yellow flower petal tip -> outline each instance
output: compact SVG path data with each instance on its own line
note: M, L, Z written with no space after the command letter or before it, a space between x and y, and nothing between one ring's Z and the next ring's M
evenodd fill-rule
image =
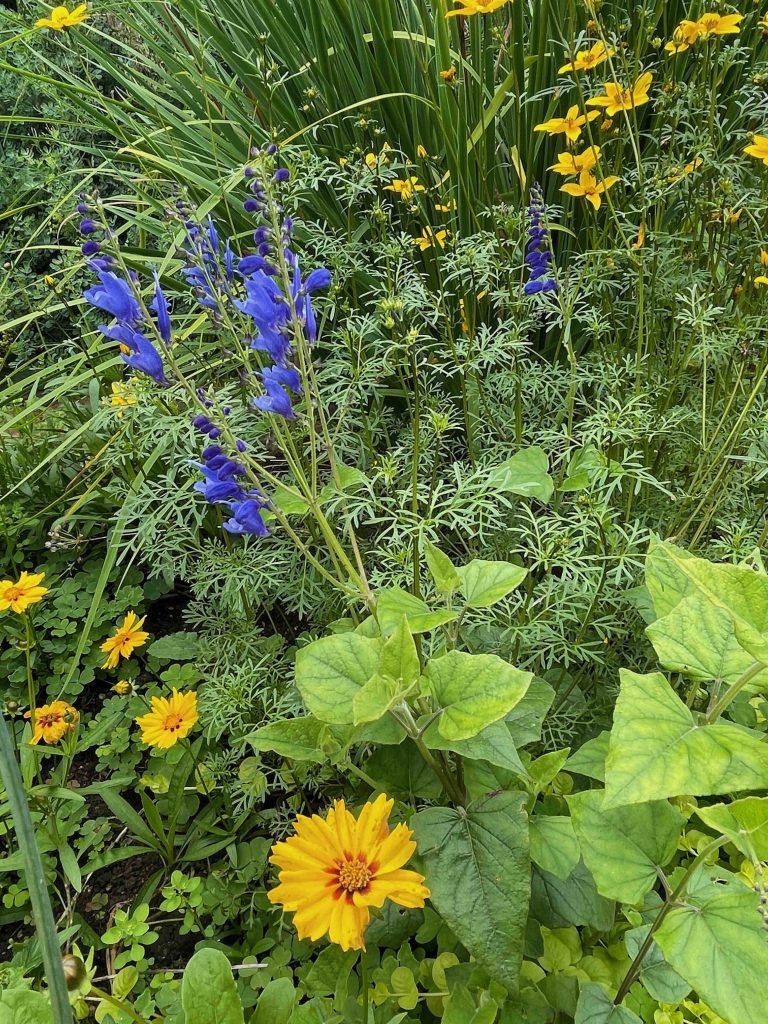
M198 721L197 698L195 691L180 692L174 687L170 698L158 697L151 697L151 711L135 720L142 731L142 740L145 744L162 749L168 749L187 736Z
M460 8L447 13L446 17L459 16L474 16L480 14L489 14L507 4L511 0L454 0L454 2L461 4Z
M388 820L395 802L382 794L375 801L366 803L357 818L346 808L344 801L337 801L326 816L299 816L295 825L295 835L273 846L270 861L279 868L279 885L268 893L269 900L295 915L293 921L300 939L318 940L325 935L344 950L365 948L364 934L370 920L370 907L381 908L387 900L408 908L422 908L430 894L421 874L403 868L416 849L411 830L401 823L390 830Z
M42 600L48 589L39 585L45 577L45 573L32 574L22 571L18 580L14 581L7 579L0 581L0 611L10 610L18 614L24 613L29 606Z

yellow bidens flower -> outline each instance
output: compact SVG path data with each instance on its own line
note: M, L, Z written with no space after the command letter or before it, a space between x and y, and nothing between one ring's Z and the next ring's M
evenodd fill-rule
M631 88L626 88L617 83L605 83L604 88L606 94L588 99L586 105L604 107L607 115L611 117L623 110L633 109L649 101L648 92L653 76L651 72L646 72L637 79Z
M447 12L446 18L459 15L466 16L471 16L479 14L489 14L506 4L510 0L454 0L454 2L464 5L459 9Z
M447 69L439 71L439 77L444 81L448 83L452 83L455 79L456 75L456 68L453 66Z
M574 72L585 70L590 70L616 54L615 50L606 47L602 41L597 41L589 50L579 51L576 55L572 62L565 65L559 68L559 73Z
M573 105L567 112L565 118L553 118L534 127L534 131L544 131L551 135L564 133L569 140L573 142L577 141L582 133L583 126L600 115L597 111L580 114L578 105Z
M119 662L120 657L129 658L135 648L143 646L150 635L141 629L146 617L139 619L133 611L129 611L125 616L122 624L111 637L104 641L100 648L103 652L108 653L108 657L102 668L115 668Z
M592 170L600 158L600 146L590 146L580 154L573 154L569 152L558 153L557 162L548 168L564 176L577 175L586 170Z
M49 590L39 585L45 577L45 573L31 574L22 571L17 582L8 579L0 581L0 611L11 610L18 614L23 613L29 605L39 602Z
M49 705L44 705L32 711L27 711L24 716L27 720L32 718L33 734L29 744L36 746L42 739L46 745L53 745L58 743L64 735L75 727L79 716L75 708L64 701L58 700Z
M601 196L620 179L616 176L610 176L598 182L589 170L581 171L578 183L571 183L561 186L560 190L573 196L586 198L597 211L601 204Z
M411 176L405 179L399 179L395 178L389 185L384 186L384 189L395 193L404 201L409 201L413 198L415 193L425 191L425 187L419 183L419 178L415 176Z
M380 165L385 166L389 163L389 159L387 155L391 148L386 141L378 155L371 152L367 153L364 158L367 166L371 171L375 171Z
M686 50L697 41L701 33L697 22L687 20L683 20L676 28L670 41L665 44L664 50L671 54L677 54Z
M387 899L407 908L422 908L431 892L424 886L424 876L403 868L416 849L411 830L401 823L390 832L388 821L394 802L382 794L373 802L366 803L357 819L347 810L343 801L337 801L324 819L318 815L297 817L294 836L273 846L270 862L280 867L279 885L268 893L269 901L295 914L293 921L300 939L316 941L328 932L330 941L345 949L364 949L364 934L370 918L370 907L382 907Z
M35 27L61 31L79 24L83 22L88 18L87 9L87 5L84 3L71 10L64 6L58 6L53 9L48 17L39 19L35 22Z
M416 238L412 239L412 244L418 245L422 253L434 245L442 249L445 245L449 232L444 229L436 231L431 227L428 226L423 229L422 235Z
M135 719L142 731L142 740L145 744L163 749L171 748L178 741L185 738L198 721L197 698L195 691L181 693L174 687L170 698L158 697L151 697L151 710L146 714Z
M768 136L763 136L755 134L752 143L744 148L743 152L762 160L765 166L768 166Z
M745 15L737 14L733 14L721 15L715 12L710 12L701 16L696 23L701 38L706 38L711 35L721 35L736 34L740 31L739 24Z

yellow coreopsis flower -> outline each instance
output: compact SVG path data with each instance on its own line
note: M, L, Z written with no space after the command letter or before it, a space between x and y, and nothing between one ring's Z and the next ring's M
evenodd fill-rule
M171 748L177 742L187 736L198 720L197 697L194 691L182 693L173 687L171 698L151 697L151 710L146 714L135 719L142 731L142 740L145 744L163 749Z
M755 283L764 286L768 286L768 277L762 275L755 278Z
M421 874L403 868L416 849L411 830L401 823L390 831L388 821L394 802L382 794L373 802L366 803L357 819L346 809L344 801L337 801L324 818L318 815L297 817L294 836L273 846L270 862L280 868L279 885L268 893L268 900L295 914L293 921L300 939L316 941L327 933L331 942L338 944L343 950L364 949L364 934L369 922L371 907L382 907L387 900L408 908L422 908L430 894Z
M415 193L425 191L425 187L419 183L419 178L415 176L411 176L405 179L399 179L395 178L389 185L384 186L384 189L395 193L405 202L409 201L413 198Z
M511 1L509 0L454 0L454 2L464 5L458 9L448 12L445 17L459 16L473 16L479 14L489 14Z
M31 574L23 571L16 583L9 579L0 581L0 611L11 610L18 614L24 613L29 605L39 602L49 590L39 585L45 577L45 573Z
M456 210L457 203L455 199L451 199L446 203L436 203L434 208L437 212L446 213L450 213Z
M611 117L623 110L628 110L644 104L649 100L648 91L653 77L651 72L646 72L638 78L631 88L626 88L617 83L604 83L605 94L587 100L587 105L604 107L607 115Z
M579 112L579 106L573 105L567 112L565 118L553 118L534 127L534 131L544 131L551 135L564 133L569 140L573 142L577 141L581 135L585 124L599 116L599 112L595 111L589 112L583 114Z
M64 735L75 727L79 716L76 709L63 700L58 700L49 705L44 705L34 710L27 711L24 716L27 720L32 718L33 735L30 741L30 745L37 745L41 740L47 745L55 745L62 739Z
M419 144L416 150L417 157L420 159L425 159L428 155L426 148L423 145Z
M70 11L66 6L58 6L53 9L47 18L41 18L36 21L35 27L40 28L45 28L57 31L61 31L82 23L88 18L87 10L87 6L84 2Z
M112 686L111 690L119 696L132 696L135 692L135 687L133 682L128 680L120 680Z
M721 15L715 12L709 12L701 16L696 23L699 29L699 34L701 38L706 38L711 35L718 35L737 34L740 30L739 24L745 15L739 14L733 14Z
M456 77L456 68L453 66L447 69L439 71L439 77L444 81L450 84L454 82Z
M751 155L761 160L768 167L768 136L754 135L751 143L743 149L744 153Z
M586 170L581 172L578 183L569 183L562 186L559 190L576 197L583 197L593 206L595 210L599 209L601 204L601 196L620 179L616 176L609 176L599 182L590 171Z
M671 54L675 54L683 52L696 42L701 35L701 31L698 22L685 19L676 28L670 41L665 44L664 50Z
M146 619L146 615L138 619L134 611L129 611L125 616L122 624L111 637L107 638L100 647L103 652L108 653L108 657L102 668L113 668L117 666L121 657L128 659L132 654L134 649L144 645L150 634L140 629Z
M574 154L567 151L559 154L556 163L547 168L564 176L577 175L586 170L592 170L600 158L600 146L590 146L580 154Z
M423 230L422 235L416 238L412 239L412 244L418 245L421 251L425 251L433 246L444 249L449 232L443 229L435 231L431 226L426 226Z
M559 68L559 73L574 72L585 70L590 70L616 54L615 50L606 47L602 41L597 41L589 50L579 51L576 55L573 61Z
M761 28L764 35L768 35L768 14L764 14L759 20L757 24L759 28Z

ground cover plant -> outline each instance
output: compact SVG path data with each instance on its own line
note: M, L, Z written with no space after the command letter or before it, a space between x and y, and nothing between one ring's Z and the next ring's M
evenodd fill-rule
M4 112L1 490L4 562L0 576L0 1021L9 1023L366 1024L753 1024L765 1015L768 960L768 516L768 337L768 12L756 5L578 3L573 0L380 0L265 3L197 0L44 6L22 0L0 20L0 90L19 100Z

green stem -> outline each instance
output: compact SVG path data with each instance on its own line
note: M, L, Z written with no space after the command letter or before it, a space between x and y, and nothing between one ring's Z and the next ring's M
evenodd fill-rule
M364 949L361 953L360 967L361 965L361 983L362 1005L362 1024L368 1024L369 1018L369 989L368 968Z
M72 1014L62 964L60 947L54 918L47 889L41 858L35 839L33 825L20 774L14 755L13 747L4 717L0 710L0 774L7 792L17 838L24 862L27 885L29 890L35 924L48 984L52 1007L54 1024L72 1024Z
M148 1024L147 1020L138 1014L130 1004L92 985L90 991L104 1001L114 1006L121 1011L125 1013L137 1024Z
M761 661L756 661L731 685L725 693L713 706L707 714L705 720L708 725L715 722L746 685L762 671L766 668L766 664Z

